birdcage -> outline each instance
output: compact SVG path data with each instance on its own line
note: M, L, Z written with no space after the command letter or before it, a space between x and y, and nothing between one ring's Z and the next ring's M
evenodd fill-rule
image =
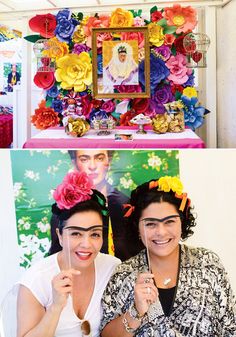
M48 39L40 39L34 43L33 50L35 55L37 59L37 71L44 72L54 72L55 70L55 60L48 56L49 55L45 52L50 49L49 48Z
M210 44L210 40L208 36L206 34L202 33L189 33L184 37L183 41L183 45L185 50L187 54L188 64L187 62L187 67L192 68L205 68L207 67L206 58L206 54Z

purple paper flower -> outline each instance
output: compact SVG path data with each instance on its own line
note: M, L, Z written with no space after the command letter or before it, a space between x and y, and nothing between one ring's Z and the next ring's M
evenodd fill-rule
M170 85L164 85L161 87L157 86L154 91L152 98L158 103L164 104L165 103L174 101L174 99L173 94L172 94Z
M163 45L159 47L154 47L153 49L154 53L158 55L158 54L162 56L164 60L164 61L168 60L171 54L171 50L170 50L169 46L165 45Z
M92 121L94 118L99 119L104 119L108 118L108 116L106 112L101 110L98 110L98 111L94 109L93 109L89 116L89 120Z
M92 49L90 48L86 45L81 43L77 44L77 42L74 46L73 50L71 51L74 53L79 55L82 52L88 52Z
M165 62L161 59L151 54L150 57L150 85L152 93L153 91L160 82L168 77L170 73L169 69L166 67ZM144 61L142 61L139 68L139 78L142 85L145 86L145 80L144 65Z
M153 117L157 114L163 114L165 113L165 109L163 105L164 104L158 103L154 100L152 99L150 99L150 108L153 113L153 114L152 118Z

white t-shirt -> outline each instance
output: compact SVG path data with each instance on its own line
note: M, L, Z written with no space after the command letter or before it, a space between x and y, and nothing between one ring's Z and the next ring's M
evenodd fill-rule
M102 314L101 299L106 286L115 268L120 262L120 260L113 256L105 254L99 253L95 259L95 286L93 294L83 320L80 320L76 315L73 309L73 305L71 296L68 297L67 304L62 311L55 334L55 337L82 337L80 326L84 319L90 321L91 331L90 336L95 337L99 336L99 327ZM32 293L39 302L47 309L51 305L53 300L52 295L52 286L51 282L54 276L61 272L60 271L57 258L58 252L37 262L25 272L19 283L29 288Z

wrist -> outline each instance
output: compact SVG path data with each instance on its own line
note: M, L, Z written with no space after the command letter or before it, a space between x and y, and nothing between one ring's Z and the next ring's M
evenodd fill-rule
M144 317L146 313L144 313L140 314L136 307L134 303L132 303L129 309L129 313L132 319L136 320L140 322L142 322Z
M61 313L62 309L63 311L64 306L60 304L52 303L50 307L49 306L49 310L53 313Z
M138 320L134 320L128 311L124 314L122 321L123 324L126 331L126 332L131 333L135 333L138 328L140 327L141 323L142 322Z

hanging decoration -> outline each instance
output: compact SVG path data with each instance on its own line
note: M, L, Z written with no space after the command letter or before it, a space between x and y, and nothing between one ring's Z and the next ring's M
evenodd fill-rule
M190 6L184 7L177 4L159 10L155 5L150 11L150 17L143 16L141 10L126 10L119 8L108 14L97 13L88 17L80 13L71 13L69 9L60 10L56 15L51 14L37 15L29 20L30 28L40 35L31 35L24 38L35 43L34 48L40 55L40 62L37 67L37 72L34 78L35 84L45 90L46 106L54 110L58 117L58 125L63 125L63 119L71 114L84 118L91 124L95 120L113 119L117 125L130 126L133 118L141 113L148 118L161 121L161 133L165 129L166 123L163 116L168 113L165 104L180 101L183 106L181 111L184 115L185 124L194 130L203 124L205 113L210 112L199 104L196 90L194 86L195 73L193 67L189 68L189 59L193 59L199 68L201 60L194 59L187 46L189 36L195 37L194 52L202 53L202 61L204 61L209 40L205 35L191 35L197 24L197 15L196 10ZM150 51L150 97L146 98L102 99L94 99L93 94L92 71L92 28L107 28L148 27L148 32ZM97 39L97 65L98 71L103 72L103 60L102 47L104 42L108 43L111 39L110 34L105 33L99 35ZM139 68L139 85L117 85L116 90L120 93L126 93L142 90L143 80L143 71ZM134 39L138 41L138 60L142 62L145 52L141 42L142 35L128 33L123 38L130 40ZM179 130L175 123L183 122L179 115L174 115L173 120L173 130ZM205 41L203 45L205 49L200 49L201 41ZM74 99L68 101L68 95ZM53 67L53 61L55 65L55 71Z
M184 37L183 42L184 49L186 50L188 63L187 62L187 67L192 68L205 68L207 67L206 58L206 54L208 49L210 45L210 41L209 37L205 34L201 33L189 33Z

